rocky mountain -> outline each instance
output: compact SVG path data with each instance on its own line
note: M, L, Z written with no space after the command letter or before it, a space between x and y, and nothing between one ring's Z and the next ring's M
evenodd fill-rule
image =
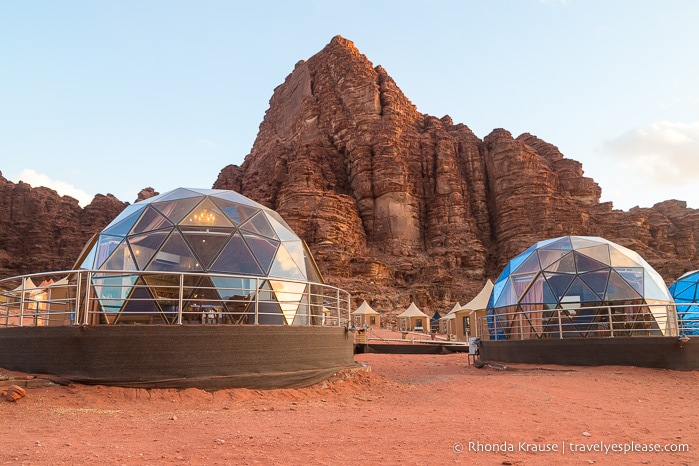
M299 63L273 94L253 148L241 166L230 165L222 169L213 188L233 189L278 211L310 246L327 282L351 291L358 304L365 298L375 309L391 314L403 311L412 300L428 314L450 310L455 301L468 302L488 278L495 279L507 261L536 241L569 234L601 236L638 252L669 281L697 266L699 239L699 211L673 200L625 212L600 201L601 188L591 179L584 176L581 163L565 158L556 147L530 134L514 137L504 129L497 129L481 140L465 124L455 124L448 115L440 118L420 113L381 66L374 66L350 41L338 36L313 57ZM87 240L100 230L126 205L112 196L98 196L83 210L73 198L59 196L51 190L10 183L0 176L0 275L70 268ZM141 200L155 192L150 187L138 193Z
M309 244L328 281L343 287L378 309L401 311L413 300L429 314L435 310L449 310L455 301L466 302L479 290L486 278L495 279L506 262L536 241L569 234L601 236L638 251L670 282L696 265L699 242L699 212L678 201L666 201L649 209L613 210L611 203L600 203L601 188L591 179L583 176L582 164L564 157L556 147L528 133L515 138L509 132L498 128L481 141L465 124L455 124L448 115L440 118L420 113L381 66L374 66L350 41L338 36L316 55L298 63L283 83L275 89L253 148L241 166L231 165L223 169L213 187L235 190L277 210Z

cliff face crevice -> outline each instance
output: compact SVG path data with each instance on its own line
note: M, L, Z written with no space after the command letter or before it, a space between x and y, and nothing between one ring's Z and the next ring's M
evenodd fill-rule
M637 251L670 282L697 265L699 250L699 212L676 200L660 202L652 208L636 208L626 213L612 208L611 203L600 203L601 188L584 174L582 164L566 157L555 146L528 133L516 137L498 128L481 140L464 124L455 124L449 116L436 117L420 113L382 66L374 66L351 42L338 36L317 54L296 64L295 68L274 91L250 154L241 165L223 167L212 187L235 190L278 211L310 247L327 281L351 291L359 302L364 298L379 310L401 312L413 300L427 313L450 310L455 301L465 302L472 298L487 278L495 279L507 261L537 241L564 235L600 236ZM97 196L91 205L82 210L74 199L61 197L51 190L10 183L0 177L0 270L4 276L70 267L89 237L103 228L125 205L112 196Z

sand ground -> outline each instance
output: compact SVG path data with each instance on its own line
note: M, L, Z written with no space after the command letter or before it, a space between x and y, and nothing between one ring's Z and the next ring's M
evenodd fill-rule
M0 464L146 464L305 464L329 465L380 464L436 465L447 464L528 464L699 464L699 373L628 367L580 367L509 365L506 370L490 367L479 369L469 364L467 353L440 355L357 354L356 360L371 370L345 373L308 388L264 391L237 389L208 392L200 390L134 389L82 385L29 387L24 398L14 402L0 400ZM623 453L623 449L658 450Z

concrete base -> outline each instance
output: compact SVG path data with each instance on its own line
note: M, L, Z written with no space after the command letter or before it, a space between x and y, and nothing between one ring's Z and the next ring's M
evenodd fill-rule
M684 343L676 337L617 337L609 338L559 339L523 340L481 340L480 357L482 361L541 364L578 365L585 366L618 365L685 370L699 370L699 338L692 338Z
M0 368L35 374L48 374L79 383L149 388L174 388L195 387L205 389L236 388L282 388L306 386L325 379L340 370L355 367L352 336L341 327L279 326L265 325L117 325L113 326L20 327L0 329Z

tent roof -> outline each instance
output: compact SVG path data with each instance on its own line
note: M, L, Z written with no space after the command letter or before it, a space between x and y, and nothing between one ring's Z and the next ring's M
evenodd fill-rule
M397 317L428 317L425 313L420 310L414 303L415 302L411 302L410 306L402 313Z
M468 303L461 307L458 311L472 311L483 310L487 308L488 302L493 289L493 283L489 278L486 283L480 292Z
M440 321L441 320L451 319L455 318L455 312L461 309L461 305L458 301L454 306L445 316L441 317Z
M363 301L361 305L354 311L350 314L355 315L367 315L369 314L374 315L379 315L379 313L372 308L371 307L366 301Z

